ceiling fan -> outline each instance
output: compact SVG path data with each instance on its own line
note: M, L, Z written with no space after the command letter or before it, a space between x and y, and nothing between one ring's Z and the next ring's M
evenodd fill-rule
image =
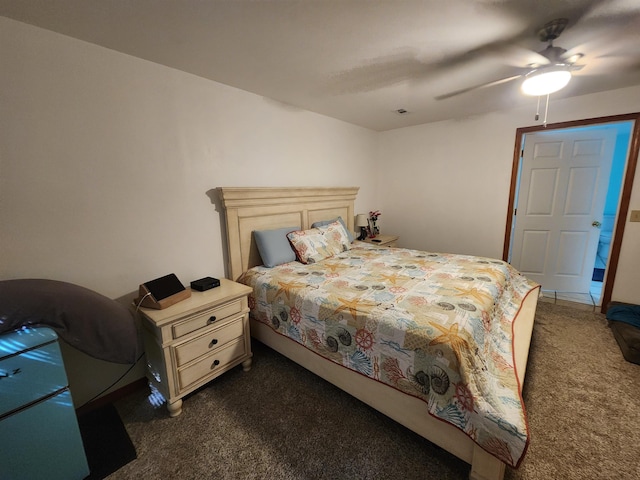
M571 78L571 72L582 69L584 65L575 64L585 55L578 53L567 56L567 50L561 47L553 45L553 41L557 39L564 30L569 21L565 18L559 18L546 23L538 32L538 36L541 42L549 43L545 49L537 53L539 58L538 62L529 64L514 75L493 81L465 88L435 97L436 100L444 100L470 91L493 86L524 78L522 89L523 93L537 96L546 95L558 91L566 86Z

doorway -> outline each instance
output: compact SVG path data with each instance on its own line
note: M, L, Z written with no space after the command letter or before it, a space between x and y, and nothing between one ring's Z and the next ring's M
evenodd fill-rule
M610 300L624 228L638 152L640 113L543 126L518 129L516 133L516 142L503 259L510 262L524 263L523 273L542 284L546 296L559 296L566 300L588 304L594 307L606 306ZM612 169L605 187L601 185L600 206L593 211L585 212L584 220L588 220L588 227L576 228L576 224L569 223L565 229L555 223L560 233L551 234L551 228L540 228L540 221L544 221L545 215L535 215L534 229L530 224L526 227L528 247L522 251L522 228L519 228L518 205L527 207L518 199L523 190L528 199L531 178L522 166L528 139L530 148L536 139L552 139L547 142L541 141L541 149L560 144L555 140L583 135L587 131L595 132L615 129L615 149L607 167ZM560 175L552 174L553 169L537 169L535 207L539 210L541 206L550 207L563 192L555 184ZM588 168L577 168L572 173L579 172L570 182L576 183L575 178L582 178L583 194L574 194L572 198L591 202L589 188L595 189L587 174ZM556 280L541 274L546 261L552 266L548 270L564 270ZM575 271L581 273L582 285L577 289L566 283ZM564 245L565 253L559 264L548 250L562 251ZM520 223L525 224L530 207L525 211L521 210ZM567 144L569 150L584 147ZM545 185L539 181L545 178L550 182ZM522 188L520 184L524 176L526 181ZM547 202L541 191L550 198ZM554 289L544 289L547 282L549 286ZM546 215L548 220L552 223L551 215ZM534 272L528 275L527 270ZM583 249L579 252L577 246Z

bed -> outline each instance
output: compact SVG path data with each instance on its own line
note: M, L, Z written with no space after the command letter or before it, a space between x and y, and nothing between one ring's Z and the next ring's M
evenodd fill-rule
M476 275L487 280L502 271L517 278L518 273L499 260L460 256L461 266L453 266L456 256L403 249L381 249L356 242L331 258L306 265L296 262L271 269L264 267L256 242L256 232L288 230L295 225L304 235L315 223L323 224L340 217L348 232L354 230L354 204L358 187L243 188L225 187L219 189L225 212L229 278L253 285L251 331L253 337L461 459L471 465L469 477L473 480L501 480L507 465L518 466L528 447L528 429L521 395L539 288L521 277L509 307L494 308L502 312L502 334L510 337L503 357L488 361L501 364L502 373L489 380L494 385L512 389L511 398L504 397L517 418L504 419L494 414L492 432L506 433L511 451L504 451L502 440L487 443L483 426L456 420L450 409L436 401L439 386L434 383L435 378L447 369L431 370L426 375L413 364L397 363L387 355L390 349L398 350L400 356L410 356L425 361L422 352L435 346L441 361L468 366L471 377L487 370L486 358L472 365L460 343L452 342L452 351L447 351L442 341L418 338L411 349L382 336L383 328L374 335L387 348L381 359L371 370L341 364L338 357L346 342L334 340L342 333L349 336L349 349L355 334L364 330L341 328L378 317L382 321L399 323L398 310L405 312L402 322L415 326L413 318L405 315L421 316L421 309L395 308L400 299L411 298L413 306L426 302L406 291L445 288L436 282L427 288L419 277L441 278L457 276L446 269L466 269L472 263L480 262L484 273ZM319 295L323 306L309 306L313 311L340 312L340 319L328 326L319 335L307 328L301 341L285 334L286 330L299 331L285 326L292 308L284 304L287 296L297 290L316 291L328 276L317 269L324 267L336 269L349 268L335 262L353 264L368 277L392 276L397 281L398 275L368 271L369 266L387 264L393 269L417 272L399 290L378 286L391 300L370 302L366 319L346 308L333 308L326 296ZM455 308L450 302L441 302L439 313L427 315L427 330L439 332L442 339L448 337L453 326L451 315L455 309L470 317L476 301L485 303L493 301L476 292ZM457 405L467 406L466 418L475 417L480 404L468 390L458 388L463 382L451 376L442 391L455 392ZM366 278L356 278L350 283L364 289L371 300L380 281L367 287ZM264 286L271 274L277 284L290 286L281 289ZM345 358L367 360L361 353L352 350ZM309 277L314 283L298 288L303 277ZM315 316L303 312L302 316L318 324ZM307 300L293 299L298 304L313 305ZM432 321L440 315L444 322L438 326ZM276 299L279 305L270 305L267 298ZM435 269L441 267L446 270L437 274ZM474 383L482 384L488 381L481 379ZM435 385L435 394L427 388ZM483 340L491 344L491 336ZM500 294L504 289L494 288Z

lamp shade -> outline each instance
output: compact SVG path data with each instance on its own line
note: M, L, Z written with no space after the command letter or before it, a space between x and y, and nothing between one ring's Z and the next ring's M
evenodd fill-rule
M366 214L357 214L356 217L355 222L355 226L358 227L366 227L368 224L368 219Z
M522 84L521 89L527 95L538 96L547 95L559 91L567 85L571 79L571 72L564 66L555 66L536 70L528 74Z

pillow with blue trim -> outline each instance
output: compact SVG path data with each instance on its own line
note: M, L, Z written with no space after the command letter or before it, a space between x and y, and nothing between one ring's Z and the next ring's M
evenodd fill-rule
M338 220L327 225L303 231L294 231L287 234L287 237L296 253L298 261L304 264L311 264L333 256L350 249L350 243L346 231Z
M341 223L347 235L350 244L354 241L354 237L352 233L348 228L341 216L339 216L331 220L319 221L312 224L310 228L316 228L328 225L337 221Z

